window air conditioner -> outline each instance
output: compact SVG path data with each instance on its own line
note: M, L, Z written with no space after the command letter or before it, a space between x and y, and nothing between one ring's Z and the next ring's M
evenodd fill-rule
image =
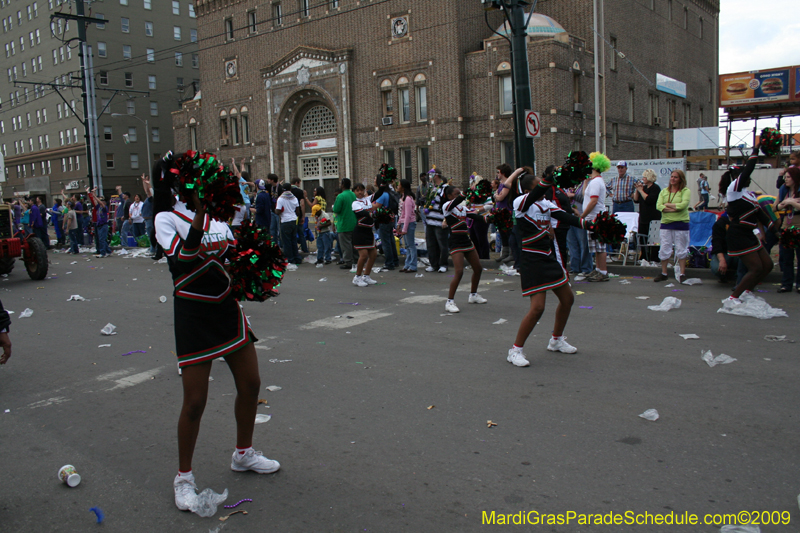
M574 112L577 113L583 113L583 107L582 103L574 103Z
M673 121L672 122L672 128L674 129L678 129L679 127L679 121L675 120Z
M389 116L387 116L382 118L382 125L385 126L392 125L393 123L393 117Z
M653 122L653 124L657 126L662 124L662 118L660 117L654 117Z
M227 138L223 139L220 139L220 146L228 146L229 141L228 140Z

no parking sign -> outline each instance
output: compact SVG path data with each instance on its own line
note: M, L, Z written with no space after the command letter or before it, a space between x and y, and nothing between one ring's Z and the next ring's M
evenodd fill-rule
M541 137L541 126L539 113L532 111L525 111L525 122L526 134L528 138L537 138Z

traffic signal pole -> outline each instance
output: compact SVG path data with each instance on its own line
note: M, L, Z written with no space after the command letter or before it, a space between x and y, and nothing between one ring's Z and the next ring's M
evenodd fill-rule
M523 0L502 0L502 5L506 13L511 31L511 46L514 99L513 105L515 130L515 160L517 168L527 165L532 167L536 173L535 152L533 139L526 136L526 111L532 109L532 100L530 84L530 73L527 52L527 22L525 14L525 7L529 3Z

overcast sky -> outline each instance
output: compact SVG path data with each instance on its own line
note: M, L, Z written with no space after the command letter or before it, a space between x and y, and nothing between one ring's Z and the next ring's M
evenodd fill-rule
M765 0L755 3L743 0L721 0L719 58L719 68L720 74L769 69L800 64L800 47L798 39L800 32L800 17L797 18L798 0ZM735 136L744 136L749 144L752 135L745 135L745 131L753 127L752 122L736 122L734 126L734 137L731 144L736 144ZM783 119L781 125L783 131L788 132L790 128L789 121L793 132L800 130L800 116L789 119ZM764 121L759 121L759 129L767 125ZM755 9L754 5L759 6L763 9Z

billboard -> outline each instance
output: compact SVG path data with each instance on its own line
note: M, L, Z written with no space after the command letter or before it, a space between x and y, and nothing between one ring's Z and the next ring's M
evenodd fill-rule
M724 74L719 76L720 107L729 107L776 102L791 102L800 101L800 66L793 66L776 69L729 74Z

